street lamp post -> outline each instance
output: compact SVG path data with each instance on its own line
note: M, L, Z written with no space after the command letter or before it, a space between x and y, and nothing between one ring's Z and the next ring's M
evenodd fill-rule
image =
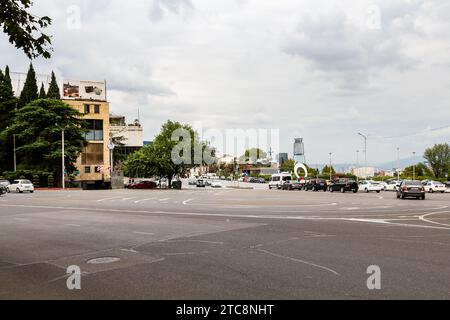
M66 129L62 128L62 189L65 190L65 130Z
M416 163L416 157L415 159L416 152L413 152L413 180L415 180L415 176L416 174L415 175Z
M361 133L359 133L357 134L364 138L364 146L365 162L365 167L367 167L367 136Z
M329 153L330 159L330 165L329 169L330 173L330 183L332 179L332 154L331 152Z
M401 148L397 147L397 176L399 182L400 180L400 176L399 178L400 172L400 155L399 151L400 149Z

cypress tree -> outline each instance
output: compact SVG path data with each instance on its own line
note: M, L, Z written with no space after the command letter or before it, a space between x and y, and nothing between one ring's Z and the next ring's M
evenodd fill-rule
M14 93L12 85L12 82L10 76L9 66L6 66L5 71L4 79L6 87L5 87L7 91L8 94L6 95L9 97L14 98Z
M26 80L19 99L19 106L22 107L33 101L38 99L38 88L36 80L36 75L32 63L30 63L30 67L27 74Z
M54 99L59 100L61 99L60 92L56 79L54 72L52 71L51 81L49 87L47 94L47 98L50 99Z
M44 88L44 84L42 82L39 95L39 99L46 99L47 96Z

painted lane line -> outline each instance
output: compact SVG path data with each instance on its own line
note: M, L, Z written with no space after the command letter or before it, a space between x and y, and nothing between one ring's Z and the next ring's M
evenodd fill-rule
M186 205L190 202L194 200L195 199L190 199L183 201L182 204L185 205Z
M133 231L134 234L145 235L153 236L155 234L153 233L143 232L137 231Z
M14 205L0 204L0 207L11 207L51 209L60 210L68 210L79 211L81 210L97 212L112 212L121 213L144 214L160 214L178 216L188 216L211 217L243 218L256 219L291 220L320 221L339 221L362 222L382 224L397 226L416 228L436 229L443 230L450 230L450 226L446 227L421 225L404 224L398 223L390 223L384 220L376 219L361 219L337 217L297 216L283 216L261 215L250 215L228 214L197 213L187 212L178 212L156 211L134 210L111 209L70 207L47 206L25 205Z
M136 204L152 200L156 200L158 198L153 197L151 198L150 198L134 201L135 205Z
M127 201L132 200L137 198L135 197L131 197L129 198L122 198L121 201Z
M163 198L165 199L160 199L159 202L165 202L171 199L169 198Z
M122 199L122 197L108 197L110 198L105 198L97 200L97 202L102 202L115 200L120 199Z
M450 227L450 224L446 224L437 222L430 220L427 219L427 217L438 214L449 213L450 213L450 211L443 211L439 212L430 213L420 216L419 219L425 222L427 222L433 224L444 226Z
M67 226L72 227L81 227L81 225L73 224L67 224Z
M318 268L329 272L337 276L340 276L340 274L336 271L330 268L320 265L314 263L299 259L281 255L265 250L261 249L257 249L257 251L263 253L276 257L288 260L295 262L304 264Z

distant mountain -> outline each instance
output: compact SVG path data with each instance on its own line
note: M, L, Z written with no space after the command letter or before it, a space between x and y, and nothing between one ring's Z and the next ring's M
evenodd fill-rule
M392 170L392 169L397 167L397 160L394 160L390 162L383 163L376 165L376 167L381 169L388 170ZM400 159L399 164L400 168L403 168L414 165L414 157L410 157L408 158ZM426 159L422 158L424 157L420 155L415 157L415 162L417 163L426 161Z

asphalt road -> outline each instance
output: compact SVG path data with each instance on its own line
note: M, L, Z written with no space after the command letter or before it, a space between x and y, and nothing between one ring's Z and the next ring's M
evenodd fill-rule
M426 200L397 200L394 193L365 194L286 191L211 189L202 190L162 191L119 190L115 191L44 191L31 194L9 194L0 198L0 299L407 299L450 299L450 194L429 194ZM78 265L82 271L81 290L67 290L67 266ZM373 265L379 266L381 273L381 290L369 290L367 286L367 268ZM120 258L110 263L92 264L91 259L104 257Z

